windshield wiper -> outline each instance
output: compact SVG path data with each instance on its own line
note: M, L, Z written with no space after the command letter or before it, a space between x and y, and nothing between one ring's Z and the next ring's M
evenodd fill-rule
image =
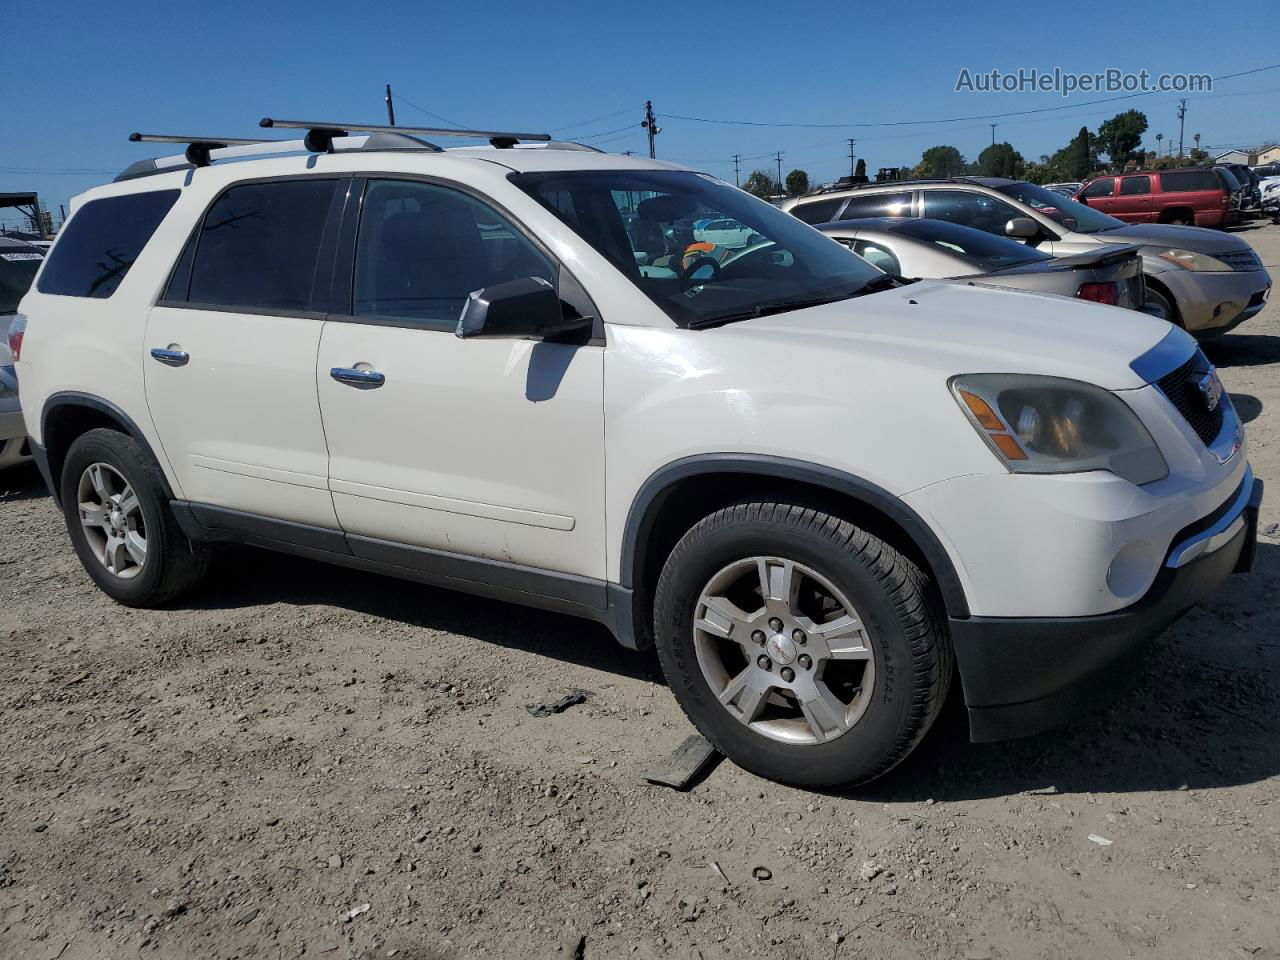
M846 299L861 290L850 293L830 296L794 299L758 305L748 310L729 314L718 315L689 322L690 329L697 329L768 316L813 306L822 305Z
M885 273L870 280L850 296L858 296L895 288L916 281L907 279L894 274Z

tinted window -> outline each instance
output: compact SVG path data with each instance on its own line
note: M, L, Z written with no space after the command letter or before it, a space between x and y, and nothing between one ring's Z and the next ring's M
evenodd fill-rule
M18 304L29 289L43 258L42 254L33 248L28 251L0 246L0 314L4 314L16 312Z
M1211 169L1167 172L1159 174L1162 192L1185 192L1205 190L1220 190L1224 186Z
M266 310L297 311L310 309L322 234L337 180L306 179L293 181L250 184L234 187L220 196L206 214L197 237L194 258L191 265L189 299L192 303Z
M95 298L109 298L118 287L158 226L179 196L179 190L167 190L110 197L88 202L78 209L63 229L37 287L42 293Z
M391 180L370 182L364 199L358 237L354 283L354 313L359 316L376 316L454 328L468 295L477 289L533 275L554 283L556 270L551 262L503 216L485 204L461 192L429 184Z
M1090 198L1109 197L1113 195L1115 179L1109 177L1107 178L1102 178L1091 183L1082 191L1080 195L1085 198Z
M890 217L908 217L912 215L912 195L908 192L852 197L841 216L842 220L865 218Z
M1123 178L1121 182L1120 194L1125 196L1130 195L1144 195L1150 193L1150 176L1133 176Z
M799 204L794 207L789 213L807 223L812 224L828 222L835 216L845 199L843 196Z
M924 217L935 219L970 227L1003 236L1008 220L1021 215L1016 209L1003 202L982 194L956 190L924 192Z

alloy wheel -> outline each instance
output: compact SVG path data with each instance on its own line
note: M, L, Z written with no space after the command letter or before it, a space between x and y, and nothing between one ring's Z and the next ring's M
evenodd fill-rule
M117 469L106 463L96 461L84 470L79 480L77 498L79 518L91 552L109 573L127 580L138 575L146 562L147 550L146 528L139 498L128 481Z
M693 625L695 651L702 674L724 709L750 729L778 741L794 744L815 744L829 741L850 731L866 711L876 685L875 660L863 620L844 594L815 570L784 558L758 555L733 562L716 573L698 596Z

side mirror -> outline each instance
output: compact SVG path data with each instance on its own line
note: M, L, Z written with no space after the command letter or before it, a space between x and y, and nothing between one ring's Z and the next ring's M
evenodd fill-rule
M465 303L455 333L460 338L546 339L580 332L589 333L592 319L585 317L566 318L558 292L548 281L537 277L528 277L486 287L472 292Z
M1040 227L1035 221L1028 217L1013 217L1006 223L1005 232L1009 238L1030 239L1040 235Z

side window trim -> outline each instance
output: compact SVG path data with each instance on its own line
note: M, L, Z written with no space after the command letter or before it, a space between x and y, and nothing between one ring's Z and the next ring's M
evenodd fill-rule
M344 210L335 255L330 312L322 317L329 321L414 329L429 333L454 332L454 328L398 318L358 315L354 311L354 277L356 266L356 247L364 201L369 183L375 180L395 180L427 184L457 191L491 208L500 215L548 260L555 273L562 297L582 315L593 317L593 329L589 345L603 345L605 341L604 321L598 309L583 285L567 267L527 225L500 202L466 184L440 177L399 172L362 171L352 175L349 198Z
M229 184L212 196L195 221L178 257L174 262L160 296L154 306L211 312L324 320L328 316L327 301L332 284L333 258L332 248L336 244L345 200L349 194L350 174L314 176L292 174L282 176L248 179ZM242 306L190 302L191 270L198 252L200 238L208 213L231 190L248 185L291 182L306 180L331 180L338 184L325 221L310 298L309 310L270 309ZM173 299L169 295L176 281L184 286L181 298Z

